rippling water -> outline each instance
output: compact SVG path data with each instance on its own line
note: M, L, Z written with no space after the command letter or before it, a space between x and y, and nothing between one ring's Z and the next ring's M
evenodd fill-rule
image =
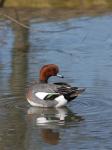
M112 29L112 14L108 15L91 17L84 17L70 18L66 20L56 20L50 21L46 19L42 22L34 19L30 20L30 30L22 29L13 24L9 21L5 20L0 20L0 149L11 150L19 149L23 150L25 149L29 150L42 149L48 150L53 149L70 149L103 150L112 149L112 114L112 71ZM86 87L85 93L78 97L76 101L71 102L66 108L54 109L39 109L30 107L25 98L25 89L30 82L37 79L38 77L39 70L42 65L49 63L55 63L60 66L60 70L65 77L63 80L73 85ZM41 30L54 31L52 32L35 32L37 29ZM52 77L49 82L58 81L59 79ZM66 30L67 28L71 28L70 30Z

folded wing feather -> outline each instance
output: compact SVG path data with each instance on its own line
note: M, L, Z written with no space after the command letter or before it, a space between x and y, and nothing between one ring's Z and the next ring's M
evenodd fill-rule
M50 93L42 92L38 92L34 94L36 95L36 97L40 98L38 99L47 100L53 100L61 95L58 93Z

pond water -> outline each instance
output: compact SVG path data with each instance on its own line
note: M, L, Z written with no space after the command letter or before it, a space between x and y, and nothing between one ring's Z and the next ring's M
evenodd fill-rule
M106 150L112 149L112 74L112 16L111 13L109 15L74 17L66 19L58 20L58 17L52 20L42 18L30 19L28 23L30 27L29 31L13 24L9 20L1 19L0 22L0 149L3 150L45 150L52 150L50 149L59 150L65 149L70 150L80 149L91 150ZM86 87L86 91L74 101L68 104L66 108L52 109L32 108L26 101L25 94L25 90L31 81L38 79L39 70L41 66L50 63L54 63L60 65L60 72L64 75L64 79L59 79L55 77L52 77L49 82L60 81L65 81L76 86ZM40 123L39 119L46 118L46 123ZM49 32L37 32L36 29L47 31ZM63 122L60 118L64 118Z

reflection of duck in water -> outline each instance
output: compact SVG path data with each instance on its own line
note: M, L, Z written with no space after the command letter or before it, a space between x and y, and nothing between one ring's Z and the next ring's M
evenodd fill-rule
M71 127L71 125L73 125L78 122L83 121L83 119L82 117L75 114L69 109L67 107L59 108L44 108L34 107L30 107L27 112L30 120L31 125L33 122L33 126L37 125L41 136L45 143L51 144L55 145L59 143L60 139L60 127ZM30 129L31 131L31 128Z
M85 91L85 88L71 87L69 84L61 82L56 83L52 84L49 84L48 81L49 77L54 76L63 77L63 76L58 74L59 70L58 66L54 64L50 64L43 66L40 71L40 74L39 81L31 85L27 91L26 97L28 101L32 106L45 107L60 107L64 106L69 102L76 98L78 96L83 92Z
M51 129L42 129L41 133L42 137L46 143L47 143L55 145L59 143L60 137L58 136L60 136L58 131L54 131Z
M79 122L83 120L83 118L82 117L75 114L71 112L72 111L67 108L68 107L58 108L44 108L30 107L29 111L28 109L28 114L33 117L34 117L35 123L39 126L47 128L51 127L50 128L54 127L53 128L58 125L61 125L70 124L70 122Z

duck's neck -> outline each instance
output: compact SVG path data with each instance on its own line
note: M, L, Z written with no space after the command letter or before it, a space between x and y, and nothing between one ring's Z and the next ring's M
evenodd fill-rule
M48 80L50 76L47 74L45 73L47 72L41 72L40 74L39 81L42 83L48 83Z
M50 77L44 76L41 75L39 79L40 83L48 83L48 78Z
M48 83L48 80L39 80L40 83Z

